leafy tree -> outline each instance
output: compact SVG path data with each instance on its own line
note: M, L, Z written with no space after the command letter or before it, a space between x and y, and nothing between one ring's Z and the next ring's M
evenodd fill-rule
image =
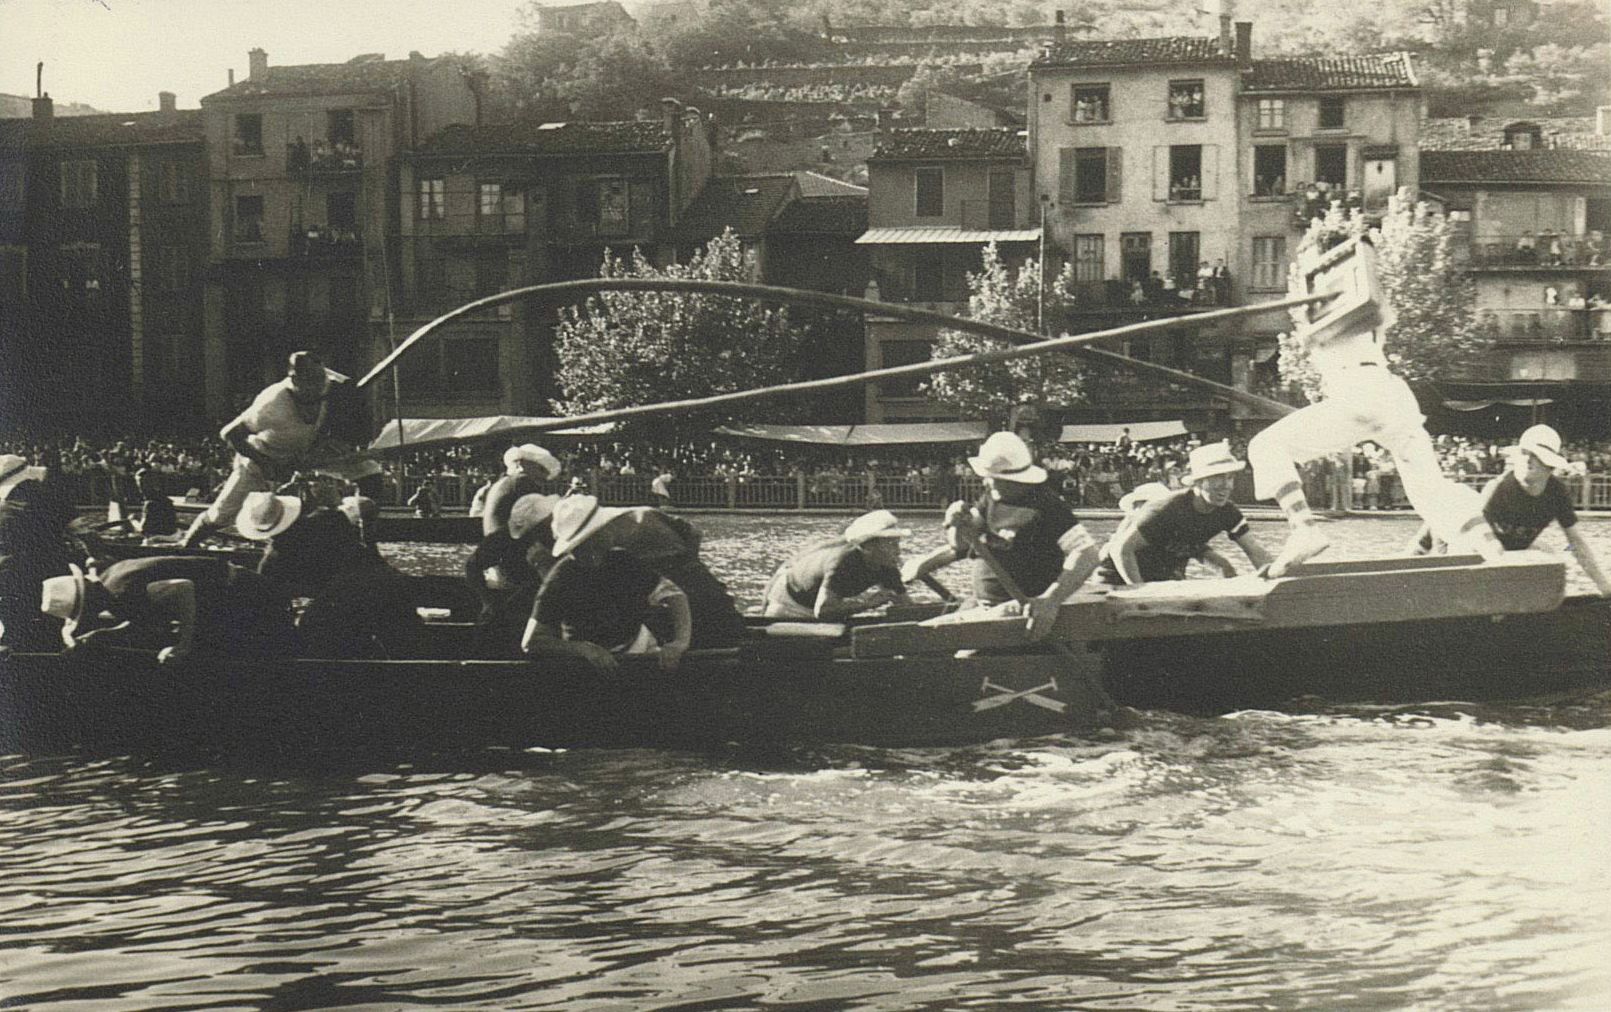
M1071 403L1081 395L1083 372L1075 360L1065 354L1048 354L937 373L923 386L928 396L967 417L1003 424L1014 405L1031 403L1054 406ZM1002 259L994 241L984 248L981 271L967 275L970 293L967 318L1034 332L1038 330L1042 281L1041 261L1030 258L1015 270ZM948 329L941 331L932 353L937 359L1009 347L1008 341ZM1046 297L1045 314L1059 314L1072 303L1073 266L1066 263Z
M1467 270L1452 257L1453 234L1449 221L1405 188L1392 198L1378 228L1372 229L1358 209L1346 214L1338 206L1312 222L1299 252L1322 251L1352 237L1368 234L1376 249L1383 292L1397 319L1385 335L1385 350L1396 372L1412 383L1455 377L1474 365L1491 348L1491 340L1481 333L1474 313L1475 289ZM1315 400L1321 398L1317 376L1291 332L1280 335L1280 372L1284 382ZM1289 280L1289 291L1302 291L1300 262L1294 262Z
M672 292L606 292L589 297L582 306L562 309L555 335L562 412L575 414L749 389L791 381L799 375L804 346L800 330L792 325L784 309L767 307L748 299ZM656 278L743 281L752 277L739 240L729 228L686 263L656 269L636 250L628 261L607 253L598 276L609 278ZM655 439L680 432L701 431L752 412L774 420L780 411L775 403L735 405L731 410L646 420L627 425L636 437Z
M1529 101L1551 115L1567 115L1605 101L1611 91L1607 90L1605 69L1611 62L1611 47L1604 44L1589 46L1565 46L1549 43L1537 46L1529 52L1517 52L1506 61L1502 80L1525 84L1531 92Z

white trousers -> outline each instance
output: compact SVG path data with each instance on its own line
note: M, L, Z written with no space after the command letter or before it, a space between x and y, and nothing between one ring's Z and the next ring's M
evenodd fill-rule
M1483 525L1479 493L1445 478L1417 402L1407 383L1382 366L1348 366L1325 376L1325 399L1285 416L1254 437L1248 446L1248 458L1254 469L1256 497L1272 500L1287 485L1301 482L1296 464L1347 450L1366 440L1377 442L1394 457L1406 494L1417 512L1439 538L1467 550L1470 546L1469 534Z

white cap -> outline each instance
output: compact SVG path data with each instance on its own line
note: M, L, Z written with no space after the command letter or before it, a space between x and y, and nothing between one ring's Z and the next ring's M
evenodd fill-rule
M848 526L843 533L843 538L848 544L861 545L867 541L882 538L897 538L909 536L912 531L898 526L899 521L891 511L882 509L869 512L859 517Z

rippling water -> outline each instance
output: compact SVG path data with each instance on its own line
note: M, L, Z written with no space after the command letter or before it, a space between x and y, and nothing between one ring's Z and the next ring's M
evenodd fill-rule
M0 1007L68 1009L412 1007L541 1008L1271 1008L1606 1009L1611 997L1611 696L1540 705L1334 708L1303 715L1244 713L1208 720L1153 714L1123 734L1013 742L962 750L478 752L397 765L272 769L163 766L128 758L0 759ZM710 518L706 551L750 599L787 546L842 519ZM1407 521L1340 522L1339 556L1394 548L1410 533ZM453 558L410 550L412 566L449 566ZM1594 520L1591 535L1611 557L1611 524ZM1255 525L1273 547L1279 526Z

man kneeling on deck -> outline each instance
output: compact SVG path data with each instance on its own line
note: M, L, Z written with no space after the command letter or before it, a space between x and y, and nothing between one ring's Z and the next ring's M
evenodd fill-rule
M1561 453L1561 438L1554 428L1541 424L1526 429L1515 446L1508 448L1510 459L1507 473L1488 482L1481 494L1482 513L1507 552L1526 550L1552 521L1559 524L1575 557L1603 597L1611 597L1611 584L1600 565L1592 546L1577 526L1578 518L1566 485L1555 474L1556 469L1568 467L1570 461ZM1425 554L1440 546L1429 527L1424 524L1411 545L1416 554Z
M827 621L834 621L905 598L900 569L900 539L910 534L889 510L876 510L859 517L847 527L841 536L814 545L780 565L768 586L763 614L767 617Z
M124 639L127 645L154 648L161 643L158 659L161 663L179 662L198 646L213 652L243 655L287 656L296 653L297 637L291 620L289 599L272 581L221 560L186 556L160 556L121 561L95 575L71 566L71 574L43 580L41 610L63 620L62 639L69 650L106 635Z
M984 479L985 492L972 507L961 501L951 504L945 516L948 546L906 564L901 574L906 584L958 559L974 555L973 593L977 607L999 607L1004 615L1027 611L1029 638L1038 640L1050 633L1062 603L1090 577L1098 563L1097 543L1053 490L1047 487L1048 472L1034 463L1028 445L1014 433L996 432L985 441L978 456L969 458L969 466ZM1021 603L1016 592L1026 595Z
M652 507L616 508L603 506L591 495L572 495L561 499L553 508L552 527L554 538L553 555L563 563L566 556L576 556L579 565L597 568L603 565L610 550L619 549L660 577L672 582L686 597L693 624L688 646L703 648L735 646L746 637L743 621L725 585L706 568L698 557L699 534L689 524ZM550 582L555 581L561 565L557 563L544 579L544 589L538 592L539 607Z
M577 654L605 672L614 669L617 655L656 655L663 670L674 670L691 643L694 625L688 597L673 581L661 576L623 547L607 547L595 542L578 544L552 567L539 589L521 641L521 650L530 655ZM661 629L658 637L650 626Z
M1185 565L1194 558L1213 562L1227 578L1236 574L1235 566L1210 548L1208 542L1223 531L1241 548L1256 569L1267 565L1271 558L1250 534L1249 525L1239 509L1230 500L1234 473L1245 469L1245 463L1236 459L1225 441L1201 446L1191 451L1188 472L1182 477L1188 488L1167 492L1136 508L1102 550L1101 578L1107 585L1120 586L1185 578Z

